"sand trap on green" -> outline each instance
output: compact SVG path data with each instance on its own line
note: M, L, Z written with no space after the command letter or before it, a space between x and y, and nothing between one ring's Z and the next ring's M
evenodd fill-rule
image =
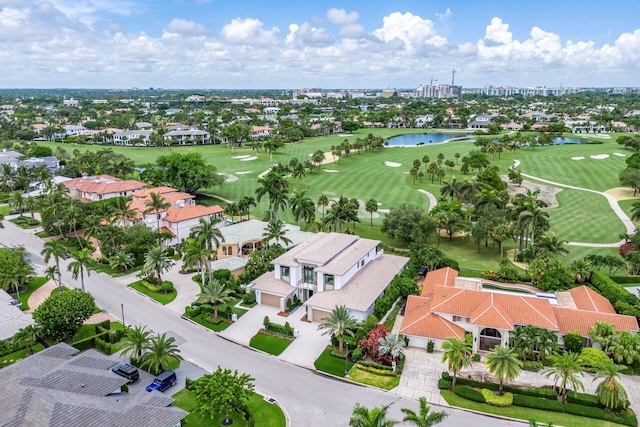
M225 182L230 183L238 180L238 177L232 174L224 173L220 173L225 176Z
M385 161L384 164L389 167L401 167L402 165L403 164L389 161Z
M601 160L606 159L610 157L609 154L600 154L596 155L591 155L590 158L597 160Z
M240 161L249 161L256 160L259 158L256 156L250 156L240 159Z
M576 157L572 157L571 160L583 160L586 158L582 156L574 156Z
M613 155L615 156L622 157L626 157L626 154L621 153L617 152L614 152Z
M242 159L247 158L252 156L249 155L242 155L238 156L234 156L230 158L237 159Z
M336 173L341 172L337 170L326 169L322 169L325 171L323 172Z
M241 172L237 172L234 174L239 175L243 175L252 173L254 171L239 171Z

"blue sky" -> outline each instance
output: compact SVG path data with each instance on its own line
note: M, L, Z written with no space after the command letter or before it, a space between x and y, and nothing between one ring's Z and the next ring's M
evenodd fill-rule
M452 67L458 69L457 82L468 88L487 84L521 86L538 85L557 86L562 81L565 86L640 86L640 29L637 0L582 1L545 1L530 2L491 0L480 1L358 0L337 2L274 0L269 1L187 0L170 1L100 0L0 0L0 61L5 69L0 76L0 87L110 87L223 88L293 88L313 86L347 88L416 87L434 77L441 83L449 81Z

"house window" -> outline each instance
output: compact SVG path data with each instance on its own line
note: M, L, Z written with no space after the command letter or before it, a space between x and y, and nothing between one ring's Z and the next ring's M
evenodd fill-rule
M227 256L227 248L228 247L224 246L222 248L222 254L223 256Z
M468 323L470 322L470 318L469 317L457 316L453 316L453 322L464 322Z
M325 275L324 278L325 289L328 290L333 290L334 288L334 276L332 275Z
M281 267L281 275L284 279L285 276L286 278L290 277L290 267Z
M313 267L305 266L303 270L303 277L304 283L313 284L315 284L315 276Z

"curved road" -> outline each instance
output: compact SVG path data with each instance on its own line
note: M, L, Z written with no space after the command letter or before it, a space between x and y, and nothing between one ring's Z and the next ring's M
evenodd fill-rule
M262 354L223 339L212 332L184 320L167 309L128 289L107 275L93 273L86 281L86 288L95 298L98 305L117 318L121 318L121 304L124 303L126 323L147 325L157 332L166 332L175 338L184 358L208 371L213 371L219 365L251 374L255 378L256 389L262 393L274 397L281 402L289 414L292 426L318 427L335 426L347 426L352 409L357 402L367 406L390 405L389 415L395 419L402 419L400 408L407 407L417 410L417 402L386 392L328 378L311 371ZM42 247L41 240L7 221L4 229L0 229L0 242L7 247L22 245L32 254L32 260L39 270L46 266L39 254ZM441 426L460 426L491 427L526 424L511 421L499 420L490 417L453 409L445 408L451 414ZM67 270L68 260L60 260L63 282L68 286L79 288L79 283L73 280ZM438 411L444 408L433 407Z
M554 186L589 192L600 195L606 198L611 208L623 223L628 233L633 234L637 228L633 222L620 207L616 199L612 196L608 194L594 190L570 185L560 183L533 176L525 173L521 173L522 176L541 182L553 185ZM623 240L613 243L596 243L574 242L569 242L566 244L573 246L592 247L597 248L618 247L626 242ZM514 159L513 169L517 167L522 163L518 160Z

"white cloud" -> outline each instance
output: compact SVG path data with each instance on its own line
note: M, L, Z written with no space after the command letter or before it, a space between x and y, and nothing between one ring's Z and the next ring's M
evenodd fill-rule
M263 29L263 24L260 20L252 18L243 19L241 18L236 18L223 27L221 33L224 38L230 42L235 43L247 43L253 45L267 44L275 41L280 32L278 28L274 27L270 30Z
M446 44L446 39L436 34L433 22L427 19L423 19L419 16L408 12L404 14L395 12L383 18L383 27L375 30L373 34L381 40L388 43L396 40L400 40L404 43L407 50L411 51L419 49L425 45L441 46Z
M327 11L327 17L330 22L335 25L340 26L350 25L356 23L359 18L359 13L354 11L348 12L344 9L332 8Z
M288 44L296 44L300 46L327 46L333 44L335 41L334 37L325 30L326 29L313 27L308 23L306 22L301 25L295 24L291 24L289 27L290 32L285 39Z
M448 18L452 15L452 12L450 8L447 8L444 13L437 13L435 14L438 19L440 20L444 20Z
M191 21L181 19L177 18L174 18L165 29L167 33L173 33L182 35L193 36L199 36L204 35L208 33L207 29L201 24Z

